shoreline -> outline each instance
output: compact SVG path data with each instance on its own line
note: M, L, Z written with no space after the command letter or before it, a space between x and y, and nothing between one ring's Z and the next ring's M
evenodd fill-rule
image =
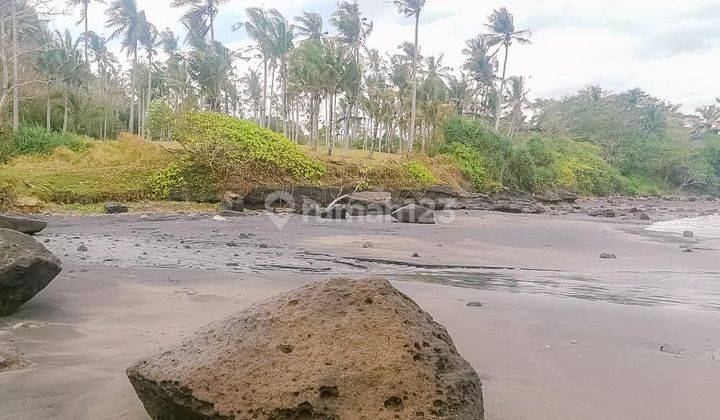
M633 214L604 219L584 214L528 215L460 210L449 223L430 226L408 225L381 220L366 224L300 218L289 213L282 231L265 215L243 216L216 222L210 214L141 215L49 217L50 226L36 238L65 262L65 270L50 286L11 317L0 319L0 348L11 348L35 365L28 369L0 373L0 412L8 418L105 418L148 419L123 372L137 358L170 344L199 327L270 296L316 280L334 277L386 277L448 329L459 350L483 378L487 419L711 418L718 409L713 393L720 385L720 362L713 359L720 346L720 291L717 286L720 264L715 255L720 238L698 236L692 240L697 247L714 249L682 253L687 240L676 235L644 231L651 221L636 220ZM600 252L615 252L617 260L599 260ZM658 211L658 215L681 214L685 203L674 210ZM677 349L680 355L659 351L664 344ZM89 251L77 251L82 242Z

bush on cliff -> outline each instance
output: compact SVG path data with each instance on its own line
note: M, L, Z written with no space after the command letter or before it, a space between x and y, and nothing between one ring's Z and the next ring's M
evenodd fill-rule
M220 184L252 181L256 182L279 181L307 181L319 178L325 171L324 165L312 158L297 145L283 135L263 128L251 122L216 113L189 113L180 117L176 129L176 139L185 147L186 151L183 162L189 170L211 177Z

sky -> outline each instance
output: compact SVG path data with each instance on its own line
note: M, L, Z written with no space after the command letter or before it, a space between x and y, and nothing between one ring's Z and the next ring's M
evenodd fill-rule
M427 0L421 19L420 42L422 55L444 55L443 64L458 68L463 62L462 50L466 40L486 31L484 25L493 9L505 7L514 14L516 28L532 31L532 45L512 45L508 60L508 74L526 76L531 98L558 98L590 85L599 85L606 89L617 91L640 88L658 97L682 104L684 112L692 112L699 106L713 103L720 93L720 1L716 0L466 0ZM243 48L251 43L244 31L231 31L232 25L245 20L245 8L253 6L276 8L288 18L299 15L303 10L316 12L328 19L337 6L335 0L230 0L220 11L216 23L217 39L232 48ZM401 42L413 40L413 20L402 17L388 0L358 0L363 14L374 22L374 30L368 41L370 47L393 55ZM171 0L137 0L138 6L159 29L169 28L182 34L181 11L170 7ZM95 3L90 12L90 29L102 34L110 34L105 27L104 5ZM73 27L79 18L80 9L69 9L66 15L52 17L51 26L58 28ZM54 0L59 10L64 8L64 0ZM79 35L81 28L74 28Z

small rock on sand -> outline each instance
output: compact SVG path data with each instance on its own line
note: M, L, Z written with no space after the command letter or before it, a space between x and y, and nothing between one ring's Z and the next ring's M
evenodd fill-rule
M178 344L136 363L127 370L130 381L152 418L356 419L361 412L369 419L418 418L435 418L483 420L484 414L480 379L468 362L459 355L447 331L411 300L384 280L360 280L337 279L316 283L275 297L208 326Z
M410 204L397 210L391 214L393 218L402 223L431 224L435 224L434 212L428 208L417 204Z
M601 259L617 259L616 255L609 253L603 253L598 257Z
M88 250L87 246L83 243L77 247L77 252L87 252Z
M483 303L475 301L471 302L469 302L465 305L468 307L482 307L483 305Z
M684 231L683 236L685 238L694 238L694 232L690 231Z
M373 248L375 246L370 242L367 242L363 243L363 244L362 248L369 249L369 248Z
M116 214L127 213L129 209L128 208L128 207L115 202L109 202L105 204L105 210L107 214Z
M682 349L679 348L671 344L662 344L660 347L660 351L666 353L672 354L678 356L682 356L683 352Z
M720 362L720 349L713 354L713 360Z

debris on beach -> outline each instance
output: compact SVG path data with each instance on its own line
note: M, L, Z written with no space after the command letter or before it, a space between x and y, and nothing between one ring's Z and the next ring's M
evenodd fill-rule
M484 419L481 379L468 362L459 355L448 332L408 297L394 288L385 280L359 280L335 279L320 282L277 296L208 326L178 344L137 362L127 370L130 380L151 418L357 418L359 412L372 419L423 418Z
M12 230L0 228L0 316L11 315L23 304L31 299L48 285L61 271L61 262L42 245L29 236Z
M660 347L660 351L666 353L672 354L678 356L682 356L683 354L683 350L671 344L662 344Z
M607 253L603 253L598 257L601 259L617 259L617 257L615 254Z

